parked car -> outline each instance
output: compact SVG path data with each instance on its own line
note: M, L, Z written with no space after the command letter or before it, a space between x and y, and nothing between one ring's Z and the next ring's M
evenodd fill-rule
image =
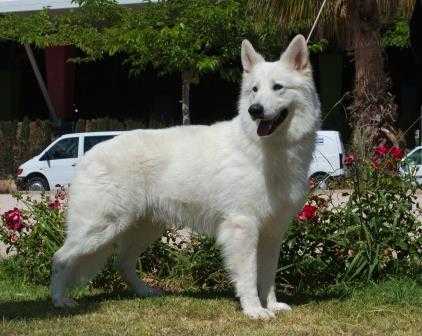
M64 135L57 139L38 155L22 164L17 170L17 184L19 188L32 191L42 191L51 190L57 185L68 185L71 181L75 173L76 166L86 152L99 143L113 138L123 132L119 131L113 131L111 132L98 132L76 133Z
M415 175L416 181L418 185L422 185L422 146L418 146L416 147L410 151L408 153L402 160L402 164L399 170L401 174L404 174L410 170L411 173Z
M321 189L326 189L326 182L329 177L336 177L344 175L343 164L343 159L344 147L340 137L340 133L337 131L326 130L328 131L317 131L316 148L313 155L313 160L310 167L309 177L316 181Z

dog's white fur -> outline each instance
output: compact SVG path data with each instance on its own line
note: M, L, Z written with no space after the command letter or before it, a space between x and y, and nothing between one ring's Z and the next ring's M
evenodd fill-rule
M54 256L53 275L51 287L53 301L56 306L72 305L74 301L65 296L66 291L76 283L88 280L99 271L116 245L121 273L139 296L152 295L156 292L138 279L135 270L136 259L154 240L158 239L167 225L190 226L196 231L215 235L221 248L244 313L252 318L271 318L276 311L289 310L289 306L276 300L274 283L281 239L291 219L303 204L307 186L307 176L319 123L320 106L314 85L307 47L303 36L297 36L277 62L265 62L248 41L243 41L241 52L244 71L239 106L239 115L232 120L208 126L173 127L168 129L132 131L98 145L88 153L82 161L71 188L67 222L67 236L64 245ZM249 106L259 102L265 109L264 119L273 119L286 107L289 113L283 123L269 136L261 137L257 136L257 124L248 113ZM274 83L282 84L283 88L275 91Z

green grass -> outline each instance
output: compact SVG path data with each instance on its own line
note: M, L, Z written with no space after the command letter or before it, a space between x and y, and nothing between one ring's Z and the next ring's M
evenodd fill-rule
M273 321L250 321L240 313L238 304L230 295L207 293L184 293L156 298L138 299L126 292L107 295L102 293L89 293L83 291L79 293L79 304L77 308L65 311L52 308L47 288L26 285L16 281L2 279L0 283L0 336L33 335L201 335L387 335L421 335L422 325L422 288L415 281L407 279L393 279L378 285L373 284L361 289L349 289L347 295L340 298L315 299L309 298L286 298L287 302L293 305L293 311L279 316Z

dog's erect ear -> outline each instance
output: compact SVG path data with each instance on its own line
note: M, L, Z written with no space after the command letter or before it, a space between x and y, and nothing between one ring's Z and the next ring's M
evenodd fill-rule
M258 63L264 61L264 59L260 54L256 52L251 43L247 40L243 40L242 42L241 51L241 59L243 68L245 72L250 72L253 67Z
M304 70L309 69L310 65L309 53L307 45L306 40L303 35L297 35L291 42L286 50L281 57L281 61L291 65L295 70L300 71Z

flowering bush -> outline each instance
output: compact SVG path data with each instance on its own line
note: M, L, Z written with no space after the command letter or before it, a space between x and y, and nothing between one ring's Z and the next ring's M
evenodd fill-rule
M18 272L31 282L38 284L47 284L50 276L51 263L51 259L56 250L60 247L63 242L64 236L64 211L66 207L65 190L60 188L52 201L48 195L42 195L40 200L34 200L29 195L17 194L15 196L25 207L21 210L15 208L3 214L2 219L4 225L0 226L0 241L4 242L7 246L7 253L13 254L14 272Z
M350 171L350 177L353 190L345 204L335 205L330 195L311 195L303 209L296 218L281 249L279 281L284 287L291 288L297 281L300 288L315 288L321 285L344 281L379 279L394 273L416 274L421 267L422 239L422 224L416 217L417 208L415 195L416 187L411 174L399 175L398 170L403 151L396 147L379 146L369 155L365 157L349 154L345 156L345 164Z

